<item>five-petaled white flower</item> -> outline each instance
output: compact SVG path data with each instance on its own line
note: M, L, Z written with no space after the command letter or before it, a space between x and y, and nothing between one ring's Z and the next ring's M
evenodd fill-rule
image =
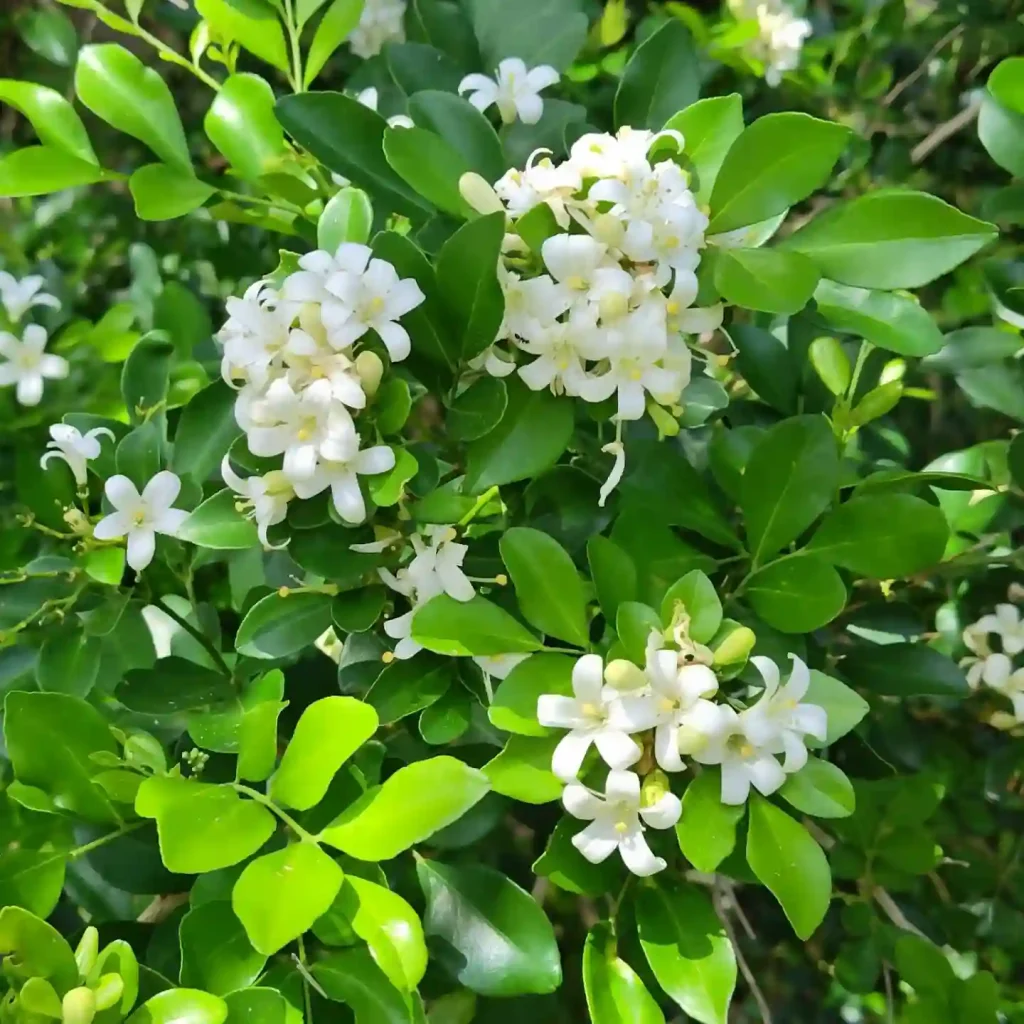
M512 123L517 117L527 124L536 124L543 114L543 102L539 94L544 89L558 82L560 77L558 72L550 65L541 65L529 70L520 58L510 57L499 62L495 79L479 73L467 75L460 83L458 89L460 94L469 91L469 102L480 111L484 111L492 105L497 105L503 123Z
M406 6L405 0L366 0L362 7L359 21L355 29L348 35L348 41L353 53L362 58L367 59L380 53L386 42L402 42L405 38L404 25L404 18Z
M0 386L16 385L16 397L19 404L26 406L35 406L41 401L45 379L59 379L67 376L69 369L67 361L62 357L44 352L49 336L44 328L36 324L29 324L24 329L21 340L9 332L0 332L0 353L7 361L0 364Z
M187 511L172 507L180 492L181 480L176 474L165 470L158 473L149 480L140 494L131 480L124 475L116 475L108 479L105 486L106 497L115 510L103 518L95 525L93 533L98 540L114 540L127 537L127 564L138 573L151 563L155 551L156 533L174 537L188 515Z
M631 771L613 770L608 773L603 797L595 794L579 783L573 782L566 786L562 795L563 803L569 814L591 822L572 839L573 844L588 861L599 864L618 850L627 868L637 876L649 876L667 867L665 860L653 854L644 836L644 824L657 829L671 828L679 819L682 807L679 799L665 788L652 803L644 805L639 777Z
M0 304L2 304L11 323L16 325L32 306L46 306L57 309L61 309L61 304L57 298L41 290L46 280L40 275L30 275L19 280L6 271L0 271Z
M236 504L237 509L244 512L255 521L259 538L264 547L272 547L268 540L267 531L269 527L284 521L287 515L288 504L295 495L295 489L282 470L272 470L261 476L255 475L245 478L238 476L231 467L229 457L225 454L221 466L221 473L225 483L245 500Z
M47 450L40 459L40 466L44 468L50 459L57 458L64 460L70 468L79 489L87 483L87 462L98 457L101 450L100 437L105 436L115 441L115 436L109 428L99 427L90 430L83 435L78 429L68 424L60 423L50 426L49 431L51 439L47 444Z
M978 632L997 635L1000 639L1002 652L1012 657L1024 651L1024 623L1019 610L1015 605L1008 603L997 604L994 613L982 616L971 628Z
M587 654L578 659L572 671L573 696L548 694L538 697L537 716L540 725L570 730L555 748L552 759L552 772L563 781L576 779L590 746L595 745L603 760L613 769L624 769L638 761L643 750L630 735L633 725L625 716L615 690L604 685L604 667L600 654Z

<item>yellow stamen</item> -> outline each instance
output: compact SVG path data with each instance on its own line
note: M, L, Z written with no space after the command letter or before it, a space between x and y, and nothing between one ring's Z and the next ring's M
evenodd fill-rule
M584 290L587 286L585 279L579 275L571 275L566 281L566 285L573 290Z
M395 656L393 652L389 651L385 651L381 656L382 663L389 664L395 660Z
M615 823L614 828L617 833L622 834L626 833L628 830L628 825L625 821L620 821Z
M739 749L740 755L744 758L749 758L755 753L753 746L749 744L743 744Z

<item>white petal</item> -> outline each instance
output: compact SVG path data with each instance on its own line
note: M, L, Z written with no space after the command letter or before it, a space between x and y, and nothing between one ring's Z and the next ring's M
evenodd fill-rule
M579 658L573 667L572 676L573 693L581 703L589 703L598 706L602 705L602 692L604 683L603 674L604 670L601 656L596 654L588 654Z
M613 770L608 773L605 786L605 792L606 800L610 803L623 803L635 808L639 806L641 789L638 775L633 772L618 770Z
M490 90L495 96L497 92L497 87L496 82L487 76L479 73L474 73L466 76L462 79L458 87L459 94L472 90L477 92Z
M572 838L572 843L585 859L592 863L600 863L607 859L619 846L620 837L610 821L596 820Z
M181 480L176 474L165 470L154 475L145 486L141 496L143 501L148 505L153 512L170 507L178 497L181 487Z
M1000 653L989 655L985 660L982 677L985 683L991 687L999 689L1005 686L1012 672L1012 663L1007 655Z
M594 736L594 742L602 758L609 767L615 769L624 769L635 763L640 757L643 749L628 735L617 730L607 728L597 732Z
M164 510L151 521L152 528L155 532L174 537L177 536L179 530L190 514L184 510L171 508Z
M647 824L658 829L664 829L672 827L679 821L681 814L681 800L671 792L666 792L653 804L648 807L640 809L640 815Z
M759 792L766 796L770 795L777 791L785 783L785 773L776 758L768 754L764 754L756 759L747 763L747 769L752 783Z
M400 324L393 322L374 323L375 329L388 351L392 361L397 362L404 360L409 354L411 350L411 342L407 331Z
M825 709L811 704L802 704L793 710L792 723L794 728L805 734L809 734L824 742L827 735L827 713Z
M411 631L414 612L412 610L402 615L394 617L385 621L383 625L384 630L387 635L394 639L400 639L409 636Z
M39 373L29 373L21 376L16 385L16 397L19 404L31 407L39 404L43 394L43 376Z
M546 727L569 729L580 728L585 724L580 714L578 703L575 699L567 696L551 694L545 694L538 697L537 710L537 718L539 723Z
M567 812L578 819L593 820L597 815L603 806L601 800L593 794L585 787L577 783L570 783L564 789L562 795L562 802Z
M637 733L654 727L662 716L658 706L658 698L650 694L626 694L608 703L608 725L627 733Z
M752 656L750 661L761 675L765 683L764 697L771 697L779 687L780 675L778 667L774 661L764 656Z
M411 637L403 637L396 645L393 653L398 660L407 660L413 657L423 649L421 645Z
M717 692L718 686L717 678L712 670L708 666L699 664L686 665L679 671L678 680L680 691L689 705L700 698L708 696Z
M394 468L396 461L394 450L387 446L376 446L360 452L356 459L356 472L362 475L372 475L387 472Z
M737 759L724 760L721 767L721 800L724 805L740 805L745 803L749 794L750 784L750 776L745 763Z
M620 420L637 420L643 417L646 408L645 391L641 382L633 380L620 380L618 384L618 398L616 418Z
M105 494L109 502L115 509L133 512L140 502L140 495L133 482L126 476L120 474L109 478L105 485Z
M543 101L538 94L526 94L518 97L515 103L516 109L522 122L530 125L535 124L540 120L543 113Z
M385 311L388 319L396 319L416 308L425 301L425 296L417 281L412 278L406 278L398 281L392 286L387 296Z
M436 561L436 572L445 592L456 601L465 602L472 600L475 595L475 591L472 583L459 567L450 559L442 556Z
M559 72L553 67L549 65L539 65L528 72L526 76L526 80L530 87L535 91L539 91L557 83L560 79Z
M671 772L683 771L685 767L678 746L679 727L671 722L657 726L655 733L655 755L657 763L663 770Z
M791 731L786 730L782 735L782 739L785 755L783 766L783 771L787 774L792 774L799 771L806 765L808 758L808 751L801 738Z
M789 679L784 689L786 699L799 703L807 692L810 682L810 675L807 665L794 654L790 654L792 667Z
M347 523L356 524L362 523L366 518L366 511L365 502L355 473L348 472L337 475L331 485L331 491L333 504L340 517Z
M641 877L647 877L665 869L667 865L663 859L654 855L644 837L642 830L638 827L632 832L625 835L621 840L618 847L621 856L627 868L634 874Z
M552 758L552 771L556 776L564 781L573 781L577 777L592 741L591 735L576 730L565 735L554 750Z
M149 529L133 529L128 535L126 560L129 566L138 572L146 568L152 560L155 552L155 533Z
M106 516L96 523L93 530L93 536L99 540L113 540L121 538L127 535L133 526L132 519L129 513L118 511Z

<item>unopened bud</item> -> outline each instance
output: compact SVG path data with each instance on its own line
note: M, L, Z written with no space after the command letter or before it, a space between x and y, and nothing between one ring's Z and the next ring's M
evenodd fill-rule
M494 189L482 176L474 172L466 172L459 178L459 190L462 197L469 206L480 214L488 214L500 212L504 212L504 206Z
M78 987L69 991L64 997L62 1003L62 1024L91 1024L96 1012L96 1000L93 991L85 987Z
M651 807L671 791L668 777L663 771L656 769L644 778L642 787L640 803L641 807Z
M677 733L677 747L681 755L692 755L700 752L707 744L708 738L703 732L689 725L681 725Z
M896 381L901 381L905 375L907 367L905 360L901 359L893 359L886 363L880 375L880 384L887 384Z
M657 402L652 401L647 403L647 411L658 430L659 440L678 435L680 431L680 425L678 421L670 412Z
M625 229L621 220L610 214L605 213L597 216L592 223L592 234L599 241L611 247L618 247L623 239Z
M375 395L379 387L384 371L384 363L377 354L371 351L363 351L355 359L354 368L360 380L363 390L369 398Z
M73 507L66 510L63 514L63 519L74 533L85 536L89 535L92 531L92 527L87 518L82 511Z
M647 678L643 671L630 661L623 659L615 659L609 663L605 669L605 681L616 690L625 691L637 690L647 685Z
M756 643L756 636L750 628L745 626L739 626L727 635L718 646L714 652L713 661L714 665L733 665L745 661Z
M93 926L89 926L85 930L75 950L75 960L81 977L85 977L92 969L96 961L98 953L98 930Z
M94 990L96 1009L100 1011L107 1009L116 1004L122 997L124 990L124 982L121 976L115 973L109 973L101 976Z

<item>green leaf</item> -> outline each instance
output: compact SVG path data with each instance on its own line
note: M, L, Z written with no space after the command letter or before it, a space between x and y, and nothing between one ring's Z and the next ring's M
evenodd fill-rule
M707 202L722 164L731 145L744 129L742 99L736 92L728 95L697 100L669 119L664 128L681 132L684 139L684 152L696 170L698 178L696 196L699 202Z
M484 375L451 401L446 419L447 432L452 439L458 441L470 441L486 435L500 422L507 405L507 394L505 382L499 378Z
M409 113L417 127L428 129L446 141L460 156L467 169L479 173L489 182L498 180L507 168L498 135L485 116L462 97L448 92L439 91L435 88L416 92L409 100Z
M827 734L824 743L820 744L816 740L810 739L809 745L818 746L830 746L853 729L862 720L869 710L869 705L858 693L842 682L817 670L812 669L810 685L803 701L821 707L827 712Z
M1011 57L1003 60L994 68L987 81L987 89L1002 104L1012 110L1024 114L1024 57Z
M809 542L807 549L860 575L880 579L894 579L909 576L933 567L941 561L949 536L949 528L941 508L908 494L893 494L883 496L854 498L835 508L823 521Z
M384 134L384 151L389 164L400 177L433 206L458 218L465 218L472 212L461 195L458 185L461 176L471 169L459 152L440 136L419 127L388 126Z
M396 457L395 465L385 473L369 477L369 488L370 495L375 504L380 507L389 507L397 504L402 497L407 483L415 477L419 470L419 464L412 452L405 448L394 449Z
M494 341L504 315L504 296L496 274L505 228L504 213L494 213L468 222L445 242L437 258L437 276L438 290L455 333L457 348L463 361L468 361L481 353Z
M544 694L559 694L567 696L572 694L571 678L574 660L564 655L540 653L532 655L514 667L498 688L488 710L488 718L496 728L519 735L538 737L551 735L553 731L537 722L537 699Z
M558 947L553 928L542 909L528 894L499 872L480 865L451 866L419 859L416 870L426 900L425 933L439 940L437 958L461 984L479 994L500 997L553 992L561 983L562 974Z
M166 399L170 361L174 351L173 344L163 332L151 331L140 339L129 355L124 365L121 380L121 388L125 405L133 422L139 423L146 419L148 413Z
M636 48L625 67L615 95L614 108L615 125L659 131L674 114L697 100L700 89L699 61L689 29L679 20L670 18Z
M741 502L754 564L761 562L798 537L826 508L834 495L839 479L839 462L837 444L827 420L823 416L803 415L781 422L766 433L752 452L742 478Z
M870 192L830 208L783 241L784 248L807 255L827 279L851 286L882 289L914 288L923 286L956 267L997 236L995 226L968 216L934 196L910 190L882 190Z
M81 119L69 101L57 90L31 82L0 78L0 102L5 103L22 113L30 122L41 142L52 150L61 150L80 161L94 165L98 162Z
M277 724L280 713L288 703L269 700L261 703L243 712L238 744L237 778L252 781L263 781L272 774L277 758Z
M185 136L170 90L158 73L125 48L115 43L89 44L80 51L75 71L75 91L79 100L98 117L118 130L143 142L162 162L173 165L190 178L193 174Z
M661 606L661 618L665 625L671 624L680 604L689 619L689 637L697 643L706 644L714 637L722 623L722 605L714 586L708 577L699 570L694 570L677 581L666 593Z
M407 996L395 989L364 947L333 954L314 963L312 972L316 981L330 999L346 1003L354 1011L357 1024L414 1024Z
M363 10L365 0L332 0L319 23L307 53L303 85L307 88L320 72L327 61L358 24Z
M235 642L237 652L248 657L270 659L287 657L311 645L331 624L331 600L329 595L318 593L298 593L285 596L275 593L262 599L250 608L238 629Z
M346 187L338 191L327 203L317 225L318 247L332 253L343 243L350 242L364 244L369 240L373 217L373 209L368 196L360 189Z
M389 725L436 703L448 690L456 677L452 662L425 653L408 660L396 660L384 668L365 695L365 701L376 710L382 725Z
M593 1024L664 1024L665 1017L640 978L625 961L618 957L609 926L600 922L589 931L584 945L582 974L588 1010Z
M49 916L57 905L64 887L66 858L60 853L23 849L10 849L0 853L0 905L20 907L43 918Z
M989 155L998 165L1008 171L1016 178L1024 178L1024 114L1009 109L991 95L984 95L978 117L978 136Z
M847 592L841 577L825 559L812 555L801 554L797 557L781 559L758 570L749 578L745 592L753 609L765 622L784 633L807 633L819 628L832 620L841 613L846 604Z
M15 197L43 195L103 180L107 174L93 163L87 162L69 153L65 149L46 145L26 147L10 153L0 159L0 197Z
M127 1019L126 1024L211 1024L223 1024L227 1017L228 1007L224 1000L217 996L203 991L185 988L173 988L153 996L133 1012Z
M235 420L234 405L237 393L222 380L218 380L195 395L182 412L175 434L171 469L181 476L190 476L199 483L206 481L220 465L235 439L241 435L241 429Z
M522 527L513 527L505 532L499 543L499 550L512 580L519 606L528 622L543 633L583 648L588 644L587 598L578 572L569 555L557 541L538 530Z
M238 43L255 56L284 72L289 72L289 61L282 24L273 9L257 0L196 0L195 7L200 16L206 20L218 34Z
M922 644L898 643L883 645L858 647L848 653L841 663L843 672L855 683L870 692L882 695L905 697L920 696L967 697L968 689L964 672L955 662L938 651Z
M743 130L727 152L714 185L710 201L712 215L707 233L714 234L757 223L782 213L826 183L833 167L849 140L850 130L844 126L814 118L802 113L787 112L765 115Z
M185 874L208 872L236 864L254 854L275 831L276 819L267 808L249 799L243 799L229 787L194 782L178 777L154 776L143 782L136 797L135 809L139 816L156 819L161 856L169 870Z
M421 217L431 206L403 181L389 165L383 151L386 122L380 115L341 93L321 92L287 96L279 100L275 109L279 121L293 138L329 169L348 178L356 185L365 189L386 208L402 214Z
M765 329L749 324L731 323L726 331L738 351L736 366L758 397L781 412L790 415L796 413L799 379L799 373L793 353L774 335Z
M413 763L398 770L381 785L370 790L321 833L321 840L360 860L378 861L390 859L456 821L484 797L491 787L485 774L452 757L439 756Z
M63 937L50 925L23 908L6 905L0 912L0 954L10 957L5 963L5 970L22 979L36 977L48 979L60 995L78 984L79 972L71 949Z
M548 63L560 71L567 68L578 54L586 39L589 19L583 12L581 0L521 0L514 18L509 18L506 0L468 0L466 6L472 18L474 31L487 69L494 68L504 57L518 57L530 67Z
M966 327L944 334L943 347L939 352L925 358L922 363L925 368L942 372L953 373L966 369L978 368L1014 357L1021 348L1021 341L1017 332L990 327Z
M593 535L587 542L588 563L602 613L608 622L614 623L618 607L624 602L637 600L637 570L628 554L612 541L600 535Z
M696 886L667 879L663 882L649 881L636 895L636 917L641 945L652 971L664 991L690 1017L704 1024L726 1024L737 973L735 956L730 942L707 894Z
M313 842L298 842L278 851L261 856L247 865L232 889L232 906L254 947L267 956L272 955L310 929L315 921L330 908L342 884L344 875L341 867Z
M473 701L465 687L451 687L443 697L425 709L420 717L418 725L420 735L426 743L437 746L451 744L462 737L470 727L473 710Z
M778 794L798 810L815 817L828 818L847 817L855 812L855 797L852 784L845 774L832 763L811 756L804 768L788 777Z
M274 114L275 97L272 87L262 78L252 73L237 73L229 76L222 84L204 118L203 127L208 138L228 162L234 173L247 180L255 180L276 168L289 153L282 128Z
M351 874L346 877L335 905L348 921L353 931L367 943L374 960L395 987L403 991L414 991L426 972L428 956L422 925L414 910L402 897L383 886Z
M228 1009L227 1024L298 1024L299 1019L298 1012L285 998L280 991L268 987L251 987L228 994L225 999Z
M176 656L159 659L151 668L130 669L115 690L116 699L132 711L148 715L166 715L206 709L233 699L235 692L234 682L221 673Z
M757 879L768 888L779 902L798 937L805 940L811 936L825 917L831 899L832 883L828 862L822 849L803 826L760 796L752 793L746 851L747 860Z
M166 164L155 163L143 166L134 171L129 180L129 187L134 201L136 215L143 221L160 221L174 219L188 214L201 206L216 192L215 188L193 177L183 175L179 169Z
M881 348L905 356L924 356L936 353L942 348L943 340L940 330L928 312L913 299L901 295L844 286L824 279L819 283L814 296L820 314L837 329L860 336Z
M379 618L388 599L388 593L385 587L372 585L357 590L349 591L337 595L332 602L332 621L335 629L344 633L354 633L365 632L372 628Z
M538 651L543 646L532 633L499 606L478 595L468 602L458 602L444 593L433 598L417 609L413 619L412 637L428 650L451 656L477 656Z
M482 770L489 780L493 791L521 802L531 804L549 803L560 798L564 785L551 771L552 753L561 736L543 737L532 737L513 735L508 740L503 750L483 766Z
M721 295L731 303L747 309L784 314L796 313L803 309L814 293L820 276L812 261L800 253L777 249L748 249L733 248L721 250L714 264L714 282Z
M573 404L553 395L548 390L533 392L518 380L506 380L509 401L504 414L495 429L468 445L465 484L468 493L479 494L491 487L534 477L555 464L568 445L572 434L574 422Z
M250 711L265 703L273 705L281 703L284 692L284 674L278 669L273 669L248 682L233 704L223 710L203 712L190 718L188 725L189 734L198 745L206 749L220 753L239 754L244 716Z
M680 848L686 858L701 872L713 873L735 848L737 827L745 811L744 805L724 805L721 800L721 779L718 771L706 768L687 785L682 800L682 815L675 828Z
M660 633L662 628L661 619L656 611L649 606L638 602L629 601L619 604L616 618L615 627L618 638L628 657L638 664L644 664L647 644L651 631L656 631Z
M93 758L94 753L116 754L117 746L107 723L98 711L80 698L59 693L35 693L14 691L7 694L4 706L4 738L7 754L18 782L39 788L51 796L59 807L89 821L103 823L115 821L117 817L104 791L91 780L99 767Z
M320 699L309 705L301 715L286 749L280 765L270 784L269 795L276 802L286 807L305 811L320 802L338 770L378 729L378 715L371 706L352 697L334 696Z
M240 920L226 901L213 901L193 908L182 919L179 928L179 938L181 953L181 981L183 985L199 988L221 996L253 984L262 972L267 958L253 947Z
M46 9L23 9L15 19L17 31L27 46L44 59L63 67L70 67L74 62L78 47L78 35L73 22L61 10Z
M196 508L183 523L177 534L178 538L201 547L219 550L234 550L255 548L259 542L255 525L237 510L238 497L229 487L219 491Z
M87 696L95 684L100 665L102 646L101 638L86 634L81 626L72 621L67 623L57 632L47 637L40 646L38 660L36 664L36 678L40 690L68 694L83 698ZM120 572L114 585L120 581Z

